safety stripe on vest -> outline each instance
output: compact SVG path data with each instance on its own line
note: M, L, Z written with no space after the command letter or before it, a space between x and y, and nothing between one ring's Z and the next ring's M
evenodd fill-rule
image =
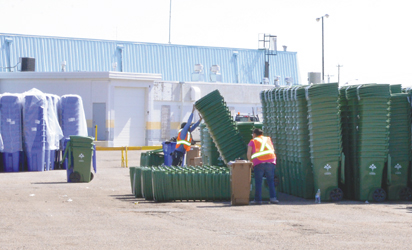
M262 151L254 154L251 156L251 160L252 159L262 156L270 154L273 154L273 151L271 150L265 150L267 151Z
M265 147L266 145L268 149L272 149L272 147L270 147L267 143L268 138L266 137L265 136L263 141L261 138L255 137L257 138L252 139L255 140L256 140L260 142L261 143L261 147L259 151L263 151Z
M265 149L267 142L267 137L264 137L263 139L263 143L261 143L261 147L259 151L261 152L262 151Z
M179 145L181 144L188 145L186 146L191 146L191 143L188 142L184 140L180 140L182 141L178 141L175 143Z
M260 142L261 143L261 147L259 151L259 152L254 153L251 157L251 159L253 159L262 156L274 153L270 146L267 144L268 138L266 137L263 138L263 141L261 138L257 138L257 137L253 139L256 140ZM263 151L266 147L268 150Z
M191 146L190 138L191 140L191 138L189 130L187 134L188 140L179 140L175 143L179 145L182 144L189 146ZM183 130L181 129L177 132L179 133Z

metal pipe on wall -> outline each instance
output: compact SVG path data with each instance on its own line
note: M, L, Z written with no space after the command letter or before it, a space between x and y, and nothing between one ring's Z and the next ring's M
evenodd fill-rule
M181 99L180 97L181 101L180 99L181 102L180 107L180 122L183 122L183 113L184 99L183 90L184 82L179 82L180 84L181 93L180 95Z

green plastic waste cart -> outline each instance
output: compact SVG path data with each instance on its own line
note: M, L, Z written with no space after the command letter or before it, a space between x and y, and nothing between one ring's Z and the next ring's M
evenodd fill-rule
M89 182L93 179L92 166L93 148L94 144L93 143L94 139L92 137L74 136L70 136L70 140L67 145L64 153L63 162L67 157L69 162L67 171L68 175L68 182Z

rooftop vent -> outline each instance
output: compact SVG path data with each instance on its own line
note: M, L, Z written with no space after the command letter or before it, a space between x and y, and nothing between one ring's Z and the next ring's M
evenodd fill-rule
M280 76L275 76L274 79L274 83L275 87L279 87L280 85L279 84Z
M288 86L292 86L293 84L293 78L291 77L287 77L286 76L285 81Z
M210 69L211 72L216 74L217 73L221 72L220 71L220 66L218 65L212 65Z
M191 81L196 82L204 81L203 65L201 64L195 64L194 68L194 72L192 74Z
M220 71L220 66L218 65L212 65L210 69L210 81L213 82L222 82L222 77Z
M321 83L321 73L319 72L309 72L308 75L308 83L309 85L314 84Z
M194 72L202 72L203 70L203 65L201 64L195 64L194 68Z

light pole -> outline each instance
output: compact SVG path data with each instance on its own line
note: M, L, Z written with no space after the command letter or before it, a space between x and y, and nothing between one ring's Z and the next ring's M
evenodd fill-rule
M171 44L171 14L172 0L170 0L169 16L169 39L168 43Z
M316 18L316 21L318 21L322 20L322 81L324 84L324 21L323 21L325 16L327 19L329 16L330 15L326 14L325 15L319 18Z
M340 68L344 66L339 64L337 65L338 69L338 86L340 83Z

